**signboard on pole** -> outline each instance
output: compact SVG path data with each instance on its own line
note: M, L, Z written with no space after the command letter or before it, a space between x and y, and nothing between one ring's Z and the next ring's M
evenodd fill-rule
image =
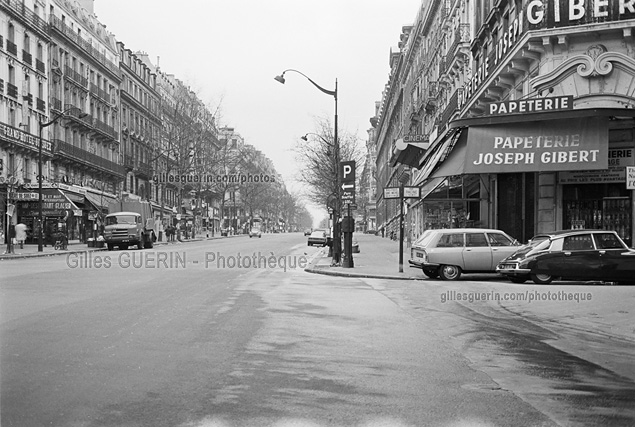
M386 187L388 188L384 188L384 198L387 199L395 199L400 197L400 188L398 187Z
M404 187L404 198L420 198L421 190L420 192L421 188L419 187L410 186L408 187Z
M346 204L355 204L355 165L356 165L355 161L345 161L340 163L339 167L340 169L342 195L342 202Z

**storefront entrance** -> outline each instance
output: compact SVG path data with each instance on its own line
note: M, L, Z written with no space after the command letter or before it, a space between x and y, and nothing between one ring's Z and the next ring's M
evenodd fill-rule
M633 210L630 195L624 184L591 184L563 185L563 228L568 229L599 229L616 231L627 244L632 248L632 231L631 227Z
M498 186L497 221L497 228L506 232L521 242L527 242L535 233L535 211L536 207L535 194L536 173L506 173L508 174L497 174Z

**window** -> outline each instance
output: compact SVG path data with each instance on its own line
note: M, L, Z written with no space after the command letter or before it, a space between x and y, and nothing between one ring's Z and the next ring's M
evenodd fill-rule
M486 238L484 233L467 233L466 236L466 246L471 247L487 247L489 246Z
M437 244L437 248L444 247L464 247L464 237L463 233L453 233L451 234L443 234L440 238Z
M488 233L489 243L490 241L491 246L512 246L514 242L514 241L510 239L510 238L503 234L497 233Z
M613 233L604 233L602 234L596 234L594 235L597 248L600 249L621 249L625 248Z
M578 235L565 237L563 241L563 251L576 250L590 250L594 249L592 239L590 234L584 234L582 235Z

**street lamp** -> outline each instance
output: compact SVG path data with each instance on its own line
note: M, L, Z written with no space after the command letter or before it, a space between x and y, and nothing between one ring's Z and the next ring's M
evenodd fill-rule
M331 155L330 148L334 148L333 144L327 141L325 138L318 134L309 132L300 138L308 143L308 135L312 135L316 136L322 140L329 148L327 148L326 155L330 157ZM334 166L337 168L337 165Z
M39 224L38 241L38 252L43 252L43 235L42 235L44 226L43 219L43 209L42 186L43 177L42 174L42 156L43 134L43 129L53 124L62 117L69 111L77 109L77 107L71 107L57 114L51 121L44 123L39 120L39 135L38 158L38 217ZM78 116L79 120L85 117L89 114L81 112Z
M287 69L273 79L283 84L286 82L284 76L286 72L291 71L299 74L303 76L320 91L326 94L334 97L335 104L334 125L334 144L333 142L336 168L335 177L335 181L337 196L338 209L333 209L333 243L332 260L333 264L340 264L341 245L341 241L339 225L339 211L340 200L339 193L340 189L338 172L339 168L339 151L338 128L338 96L337 98L338 89L337 78L335 81L335 90L327 90L319 85L302 72L294 69Z

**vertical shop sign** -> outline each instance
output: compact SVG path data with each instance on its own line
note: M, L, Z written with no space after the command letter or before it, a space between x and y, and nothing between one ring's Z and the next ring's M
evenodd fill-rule
M630 167L626 167L626 179L627 189L631 190L635 190L635 166L628 166Z

